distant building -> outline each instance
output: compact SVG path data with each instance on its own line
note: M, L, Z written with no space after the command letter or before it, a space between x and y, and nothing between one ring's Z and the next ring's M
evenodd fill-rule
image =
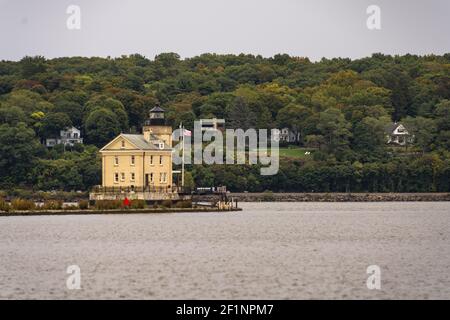
M272 139L276 141L282 142L293 143L298 142L300 138L300 134L295 134L293 131L286 127L287 128L277 129L273 129L272 132Z
M164 110L158 106L150 110L149 118L145 121L142 134L120 134L100 150L102 157L102 187L128 187L133 188L137 187L150 190L156 189L160 192L168 193L172 193L172 128L165 123Z
M73 146L78 143L78 144L82 144L83 143L83 139L80 134L80 130L74 127L72 127L65 130L61 130L60 132L60 136L57 138L52 138L46 139L46 144L45 142L46 147L54 147L55 145L62 144L66 146Z
M216 130L223 131L224 129L225 120L223 119L218 119L214 118L212 119L200 119L200 124L202 132L207 131Z
M389 144L403 146L407 144L413 143L414 138L409 132L403 124L399 123L392 123L385 128L385 131L388 145Z

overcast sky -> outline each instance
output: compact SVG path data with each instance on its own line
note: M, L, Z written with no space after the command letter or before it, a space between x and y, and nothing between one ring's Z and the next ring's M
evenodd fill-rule
M245 53L260 54L266 57L279 53L310 57L315 60L325 57L347 57L356 58L370 55L375 52L394 54L442 54L450 51L450 0L142 0L0 0L0 59L17 60L26 55L43 55L49 58L65 56L119 56L123 54L139 53L151 58L162 52L177 52L183 57L191 57L205 52L226 53ZM371 3L381 7L381 30L369 30L366 25L367 16L366 9ZM81 30L69 30L65 24L70 15L66 13L68 5L78 5L81 10Z

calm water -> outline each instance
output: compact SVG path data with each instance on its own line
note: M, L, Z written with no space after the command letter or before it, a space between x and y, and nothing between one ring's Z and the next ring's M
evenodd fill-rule
M191 213L140 215L47 216L27 217L0 217L0 298L58 298L81 299L92 298L197 299L336 299L427 298L450 299L450 203L241 203L245 211L234 213ZM81 290L66 290L66 267L75 264L81 267ZM370 265L379 265L381 269L381 290L368 290L366 286L366 268Z

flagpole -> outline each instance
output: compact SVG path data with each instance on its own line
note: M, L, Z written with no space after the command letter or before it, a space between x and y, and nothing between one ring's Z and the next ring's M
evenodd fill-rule
M182 179L181 183L183 188L184 186L184 167L185 161L184 156L185 150L184 141L185 137L184 126L183 128L182 123L180 123L180 127L182 134L182 171Z

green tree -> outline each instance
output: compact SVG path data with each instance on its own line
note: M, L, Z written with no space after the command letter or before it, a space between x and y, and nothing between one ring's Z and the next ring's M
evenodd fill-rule
M438 131L437 142L440 147L446 150L450 150L450 100L443 100L438 104L437 104L435 112L437 128Z
M43 148L38 141L33 130L27 127L25 123L19 123L13 127L8 124L0 125L0 175L2 183L13 182L11 183L24 184L31 180L30 172L34 165L38 156L41 154Z
M349 149L349 139L351 138L352 134L349 129L350 129L350 123L347 122L342 112L335 108L330 108L320 113L319 123L318 123L317 127L320 132L325 139L325 145L327 151L334 154L338 156L343 156Z
M409 116L402 120L402 122L408 131L413 137L413 144L421 148L422 152L424 153L431 150L433 148L435 137L436 139L437 128L435 120L419 116L414 118Z
M92 143L98 147L103 147L106 143L110 141L115 137L121 132L121 128L118 120L116 115L110 110L103 108L99 108L90 113L85 122L85 130L87 141L88 143Z
M312 111L305 107L300 105L293 104L289 104L289 105L279 110L277 117L278 124L281 128L284 127L288 127L296 136L300 135L300 140L303 140L305 137L305 129L307 126L307 121L312 114Z
M15 106L9 107L4 106L6 107L0 107L0 124L6 123L11 125L15 125L19 123L20 122L25 122L28 120L25 114L21 108Z
M43 138L54 137L59 136L60 130L63 130L72 126L72 122L69 116L65 113L57 112L59 113L50 113L45 116L42 122L41 132L40 133Z
M353 131L353 150L357 152L361 162L368 162L380 160L385 156L385 147L386 143L385 136L385 128L388 123L387 119L384 118L381 120L371 117L365 117L362 121L356 124Z
M109 110L114 113L116 117L122 131L127 131L129 127L128 118L124 105L118 100L112 98L105 95L98 95L93 97L86 103L85 108L85 112L87 115L87 117L90 117L91 113L97 110L101 109L105 109ZM86 118L85 122L88 120Z

